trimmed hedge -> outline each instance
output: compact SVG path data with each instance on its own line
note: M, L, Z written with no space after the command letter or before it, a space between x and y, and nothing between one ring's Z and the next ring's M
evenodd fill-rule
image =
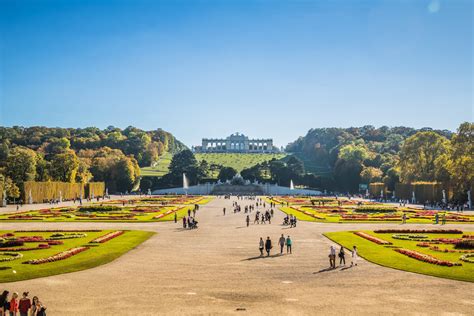
M426 201L441 201L443 196L441 191L444 189L444 185L442 183L434 182L414 182L409 184L403 183L397 183L395 186L395 194L398 199L406 199L411 201L413 192L415 192L415 196L416 200L422 203ZM446 198L449 199L452 194L450 190L446 189Z
M105 195L105 183L103 182L90 182L85 184L85 195L87 198L91 198Z
M82 197L83 198L89 198L87 194L89 192L94 192L95 197L104 195L105 189L105 184L102 182L96 182L84 184L82 183L54 182L51 181L45 182L28 181L23 183L23 186L21 194L21 198L25 203L29 203L30 191L33 204L34 203L42 203L51 200L59 199L61 193L63 200L70 200ZM86 188L90 189L86 193Z
M117 211L121 210L121 208L117 206L109 205L90 205L86 206L80 206L82 207L78 208L78 211L83 212L110 212Z
M383 191L383 194L385 198L387 194L387 189L384 183L378 182L376 183L370 183L368 188L369 192L370 195L374 197L380 197L380 192Z

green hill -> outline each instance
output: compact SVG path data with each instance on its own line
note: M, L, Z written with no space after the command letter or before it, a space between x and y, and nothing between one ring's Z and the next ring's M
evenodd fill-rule
M151 167L145 167L141 168L141 176L161 177L167 173L168 173L169 166L173 155L169 152L165 152L162 156L161 155L155 166Z
M199 153L194 155L198 161L206 160L210 164L217 164L236 169L239 172L246 168L248 168L257 164L274 159L272 158L281 159L287 155L282 153L278 154L267 154L253 153L249 154L243 153Z

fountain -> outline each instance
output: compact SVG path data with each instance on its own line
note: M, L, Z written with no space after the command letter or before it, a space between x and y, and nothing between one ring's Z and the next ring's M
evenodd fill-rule
M294 190L294 187L293 180L290 180L290 190Z
M183 173L183 188L184 190L186 195L187 195L187 191L189 187L188 180L185 173Z

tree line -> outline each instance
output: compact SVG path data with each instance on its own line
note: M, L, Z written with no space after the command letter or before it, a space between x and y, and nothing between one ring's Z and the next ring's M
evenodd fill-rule
M26 181L49 181L76 182L105 181L113 191L123 192L130 191L137 182L140 175L140 167L153 165L164 152L176 153L186 147L176 140L173 135L160 129L150 131L146 131L130 126L123 130L112 126L102 130L94 127L82 128L72 128L24 127L17 126L13 127L0 127L0 183L6 191L9 198L18 198L22 184Z

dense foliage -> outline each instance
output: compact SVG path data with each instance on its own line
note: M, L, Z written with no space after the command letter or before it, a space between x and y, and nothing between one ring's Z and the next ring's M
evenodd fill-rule
M329 183L335 182L335 190L356 192L359 184L383 181L391 191L397 182L426 181L436 181L448 183L462 194L474 184L474 124L468 122L461 124L456 134L445 130L435 130L424 128L419 130L405 127L380 127L366 126L358 128L325 128L311 129L306 136L300 138L287 146L287 150L302 159L307 171L326 178Z
M16 127L0 127L0 180L6 189L8 198L15 198L19 195L18 190L25 181L50 181L75 182L104 181L108 183L111 190L123 192L131 189L140 177L140 166L151 166L166 152L176 153L186 147L174 138L171 134L160 129L149 131L145 131L129 126L125 130L111 126L103 130L93 127L83 128Z

